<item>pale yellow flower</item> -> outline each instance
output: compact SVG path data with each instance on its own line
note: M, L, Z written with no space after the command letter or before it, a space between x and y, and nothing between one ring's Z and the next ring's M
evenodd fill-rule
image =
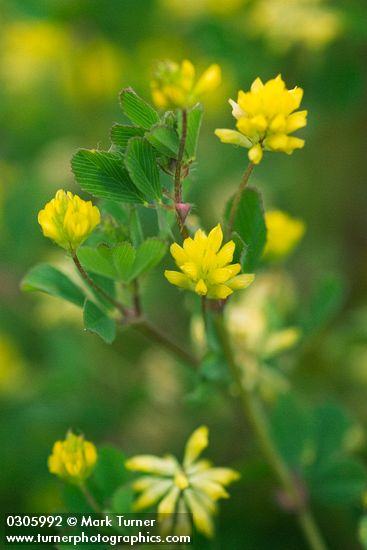
M238 300L230 302L225 310L226 323L231 339L237 362L241 368L244 384L250 390L257 389L265 399L271 400L281 393L288 391L289 387L289 382L283 371L272 364L274 359L288 352L297 346L302 336L300 328L289 324L288 319L294 312L296 305L296 298L294 294L293 283L289 276L282 272L261 273L257 277L257 284L241 295Z
M289 255L296 247L302 238L305 232L305 223L300 219L294 218L285 212L278 210L267 211L265 215L265 219L267 230L267 239L263 255L266 260L279 260Z
M221 70L218 64L211 64L203 73L197 81L195 77L195 67L190 61L186 60L182 61L181 65L168 60L157 63L153 79L151 83L152 98L154 103L157 107L162 109L175 108L187 108L192 106L206 94L215 90L219 85L221 81Z
M97 451L94 444L85 440L82 434L78 436L69 431L64 441L56 441L53 447L52 453L48 459L48 467L50 472L65 480L75 484L79 484L85 481L91 474L95 467L97 460Z
M161 458L150 455L141 455L133 457L126 462L126 467L133 471L142 472L149 475L139 478L133 483L133 487L136 491L141 493L135 502L134 509L138 511L158 504L158 516L163 532L173 531L179 534L190 534L191 530L187 514L191 513L195 527L207 537L212 537L214 533L214 525L212 517L217 511L217 499L230 497L225 487L239 478L239 473L229 468L213 467L209 461L199 458L204 449L208 446L208 430L207 426L202 426L193 432L186 444L182 465L171 455ZM176 517L171 515L177 513Z
M170 251L181 272L165 270L165 276L170 283L182 288L191 290L202 296L212 299L225 299L237 289L245 288L251 284L254 279L254 274L239 274L241 267L239 263L231 264L236 244L231 240L222 247L223 233L219 223L207 236L201 229L197 230L194 237L185 239L182 247L175 243L171 245Z
M253 35L259 35L269 42L273 49L283 53L295 45L301 45L315 51L322 49L339 36L343 30L343 20L341 11L331 2L320 0L258 0L253 4L253 8L247 20L248 30Z
M254 81L249 92L239 91L237 103L230 99L229 101L232 107L232 113L237 122L238 131L225 129L216 129L215 133L223 143L229 143L249 148L249 160L255 164L259 164L263 156L263 151L275 151L290 154L295 150L304 147L304 140L297 137L289 136L289 134L307 125L307 111L298 111L303 95L303 90L298 87L288 90L279 74L275 79L268 80L264 85L259 77Z
M42 228L44 236L51 239L60 246L68 250L75 250L92 232L100 222L100 213L97 207L92 205L91 201L85 201L78 196L71 193L59 190L54 198L38 213L38 221Z

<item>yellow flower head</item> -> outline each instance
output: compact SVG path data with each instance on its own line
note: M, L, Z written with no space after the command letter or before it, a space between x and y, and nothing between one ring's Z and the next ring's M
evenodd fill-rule
M208 430L207 426L201 426L193 432L186 444L182 465L171 455L161 458L149 455L139 455L128 460L126 466L129 470L150 474L137 479L132 485L135 490L141 493L134 504L134 509L138 511L152 506L159 502L158 509L158 517L163 531L173 531L179 534L190 534L191 526L188 522L188 513L192 513L193 521L198 531L209 537L214 536L214 527L212 517L217 511L217 500L230 497L225 487L240 477L238 473L230 468L212 467L211 462L198 458L208 445ZM171 515L178 512L175 526L174 519Z
M226 129L216 129L215 133L223 143L230 143L249 148L249 160L255 164L260 163L264 150L283 152L290 154L295 150L304 147L304 140L297 137L289 136L289 134L307 125L307 111L298 111L303 95L303 90L298 87L288 90L279 74L275 79L270 80L264 84L259 77L254 81L249 92L239 91L237 103L230 99L229 101L232 107L232 114L236 118L238 131Z
M225 299L235 290L248 287L254 279L254 274L238 274L242 268L239 263L231 264L236 244L231 240L222 247L223 233L219 223L207 236L201 229L197 230L194 237L185 239L182 247L175 243L171 245L170 251L181 272L165 270L165 276L170 283L182 288L191 290L202 296L213 299Z
M167 60L158 63L151 83L152 97L154 103L157 107L162 109L171 108L186 108L191 106L201 99L201 97L207 93L215 90L219 85L221 81L221 70L218 64L213 64L208 67L197 81L195 79L195 69L192 63L186 59L180 65L174 62Z
M277 210L269 211L265 214L265 219L267 230L267 240L263 256L267 260L279 260L289 255L295 248L302 238L305 232L305 225L303 221L299 219L293 218L285 212Z
M58 476L64 480L76 484L80 484L88 478L94 469L97 459L97 451L95 445L89 441L85 441L82 435L78 436L69 431L64 441L59 441L55 442L52 452L48 459L48 467L50 472Z
M56 194L55 198L45 205L44 209L39 212L38 217L38 221L42 228L44 236L49 237L60 246L68 250L75 250L91 233L100 222L100 213L98 208L89 201L85 201L78 196L60 189Z

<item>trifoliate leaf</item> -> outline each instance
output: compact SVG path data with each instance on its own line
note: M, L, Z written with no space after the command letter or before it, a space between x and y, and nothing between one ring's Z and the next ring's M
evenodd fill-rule
M136 258L132 269L131 280L139 276L145 272L151 269L161 261L165 254L167 249L167 246L165 242L155 238L150 238L143 242L141 246L137 249Z

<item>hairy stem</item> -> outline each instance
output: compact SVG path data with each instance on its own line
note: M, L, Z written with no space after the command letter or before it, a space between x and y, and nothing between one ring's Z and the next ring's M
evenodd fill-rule
M112 297L94 282L89 276L81 265L74 251L72 255L73 260L80 274L87 283L122 313L124 318L121 322L129 324L139 332L155 342L161 345L182 360L188 365L194 368L198 368L199 362L197 359L178 344L173 341L148 321L141 317L141 306L138 282L134 282L133 300L134 298L134 313L128 310L119 302Z
M250 177L252 172L255 165L251 161L248 165L246 170L243 175L241 182L235 195L232 204L230 212L228 225L227 230L227 236L230 237L233 230L236 216L241 199Z
M241 371L234 358L227 331L224 323L222 313L215 315L215 324L217 332L223 351L227 363L238 391L244 413L256 437L263 454L285 491L292 501L297 519L311 550L326 550L326 546L316 523L296 484L294 477L292 473L278 451L276 445L271 436L266 416L261 403L251 391L247 390L243 383Z
M169 338L162 332L148 321L143 319L132 325L136 330L153 341L162 346L182 360L188 365L193 368L197 368L200 362L192 355L178 344L173 341Z
M77 256L75 251L72 251L71 255L75 265L80 274L87 284L91 287L108 301L112 305L118 310L123 314L121 315L127 316L129 312L121 303L116 300L111 296L92 279L84 269L81 264Z
M178 155L176 163L175 173L174 178L174 197L175 205L182 203L183 200L182 195L182 169L183 159L185 150L187 135L187 110L182 108L182 132L179 147ZM176 208L176 217L178 226L181 234L184 239L189 236L188 231L185 224Z

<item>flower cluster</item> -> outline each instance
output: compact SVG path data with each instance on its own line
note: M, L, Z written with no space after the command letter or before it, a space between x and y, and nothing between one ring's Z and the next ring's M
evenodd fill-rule
M89 201L85 201L78 196L60 189L56 194L55 198L45 205L44 209L39 212L38 217L38 221L42 228L44 236L51 238L58 245L68 250L75 250L91 233L100 222L100 213L98 208Z
M305 232L305 225L303 221L292 217L285 212L278 210L275 210L266 212L265 219L267 230L267 240L263 256L267 260L279 260L289 255L294 249L302 238Z
M69 431L64 441L59 441L55 442L52 452L48 459L48 466L50 472L71 483L79 484L86 480L92 472L97 462L97 451L94 444L85 440L82 435L76 435Z
M191 529L187 514L191 512L196 529L209 537L213 537L214 531L212 516L217 510L217 500L221 498L229 498L228 492L223 488L239 478L239 473L229 468L213 467L208 460L198 459L202 452L208 445L208 430L207 426L202 426L194 431L187 442L182 465L171 454L162 458L149 455L136 456L128 460L126 464L127 468L133 471L142 472L150 475L139 478L134 482L133 487L136 491L142 493L135 502L134 509L138 511L152 506L159 502L158 513L162 530L172 530L178 533L190 533ZM176 525L172 525L174 518L172 514L177 513Z
M192 63L186 59L180 65L174 62L167 60L159 63L156 68L153 79L151 83L152 97L153 101L157 107L162 109L173 108L186 108L195 104L203 95L216 89L220 83L221 79L221 71L219 65L215 64L209 66L197 81L195 81L195 69Z
M307 111L298 111L303 95L303 90L298 87L288 90L279 74L275 79L270 80L264 84L259 77L254 81L249 92L239 91L237 103L230 99L229 101L232 107L232 113L237 121L236 127L239 131L227 129L218 129L214 131L222 142L238 145L249 149L248 155L251 162L258 164L262 159L264 150L283 152L290 154L295 150L304 147L304 139L288 135L307 125Z
M194 238L185 238L182 247L175 243L171 245L170 251L181 272L165 270L165 276L170 283L182 288L191 290L202 296L213 299L225 299L235 290L248 287L254 279L254 274L238 274L242 268L239 263L231 264L236 244L231 240L222 247L223 233L219 223L207 236L201 229L196 231Z

